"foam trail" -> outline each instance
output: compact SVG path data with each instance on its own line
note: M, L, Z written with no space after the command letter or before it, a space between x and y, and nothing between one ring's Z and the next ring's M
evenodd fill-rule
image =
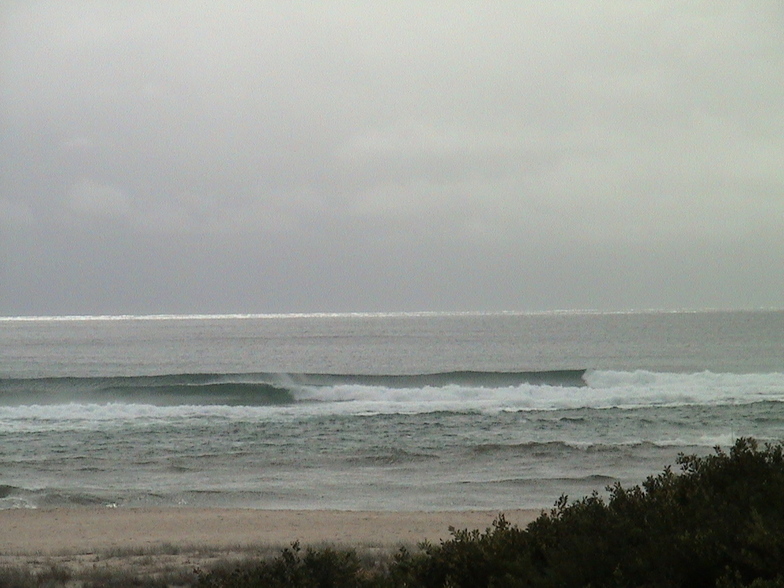
M721 405L748 404L758 402L784 402L784 373L755 373L745 374L704 372L694 373L663 373L639 370L631 372L611 371L590 371L586 373L585 380L590 390L600 392L604 395L607 405L623 406L702 405L712 406Z
M585 374L586 386L523 383L508 385L508 374L477 375L471 372L465 383L445 383L446 376L394 376L277 375L180 375L137 378L59 378L40 380L0 380L0 424L37 419L51 423L59 420L100 421L142 418L191 418L194 413L236 419L250 414L255 418L271 418L275 415L376 414L411 414L442 411L496 413L506 411L548 411L552 410L737 405L765 402L784 402L784 374L720 374L708 372L685 374L646 372L593 371ZM433 383L419 386L420 380Z

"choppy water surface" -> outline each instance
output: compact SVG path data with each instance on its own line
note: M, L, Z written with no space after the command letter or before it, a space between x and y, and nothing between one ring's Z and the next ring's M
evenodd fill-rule
M0 508L81 505L244 506L258 508L388 509L392 510L547 507L564 491L574 498L618 480L630 485L674 462L678 452L705 453L744 434L768 441L784 439L784 312L695 312L687 313L643 313L324 315L216 317L121 317L0 320Z

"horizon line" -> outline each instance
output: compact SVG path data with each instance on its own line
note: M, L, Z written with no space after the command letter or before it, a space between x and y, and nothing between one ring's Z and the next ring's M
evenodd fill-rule
M784 308L768 307L744 308L720 308L716 307L696 308L684 307L675 309L657 308L624 309L618 310L592 309L512 310L500 310L486 311L478 310L456 311L354 311L332 312L284 312L262 313L164 313L138 314L104 314L34 315L0 316L1 322L22 321L65 321L94 320L98 321L147 320L215 320L248 319L301 318L377 317L458 316L508 315L512 316L575 315L680 314L735 312L784 312Z

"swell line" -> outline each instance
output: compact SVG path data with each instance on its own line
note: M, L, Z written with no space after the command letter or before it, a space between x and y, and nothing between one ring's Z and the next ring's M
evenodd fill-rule
M27 379L0 379L0 404L47 404L69 402L143 402L153 404L193 404L270 405L295 403L301 390L351 385L372 386L390 389L418 389L430 387L441 388L454 385L481 388L501 388L525 384L559 386L585 386L585 369L534 372L499 372L457 371L427 374L391 375L294 373L205 374L170 374L147 376L97 377L62 377Z

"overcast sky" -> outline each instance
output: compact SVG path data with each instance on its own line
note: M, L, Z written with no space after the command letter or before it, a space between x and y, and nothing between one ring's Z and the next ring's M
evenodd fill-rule
M0 8L0 315L455 310L647 309L784 307L784 4L780 0L739 2L627 1L402 2L38 1L5 1Z

